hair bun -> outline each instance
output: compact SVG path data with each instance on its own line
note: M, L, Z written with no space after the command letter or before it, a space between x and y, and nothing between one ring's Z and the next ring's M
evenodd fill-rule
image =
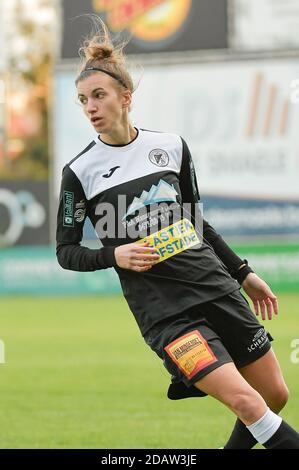
M122 51L128 42L127 40L114 45L111 39L109 31L105 24L98 15L88 15L94 26L92 33L84 41L78 52L81 59L81 62L78 76L75 81L76 86L81 79L87 77L95 71L85 69L89 67L98 68L103 68L113 76L117 76L117 79L120 84L132 92L134 91L134 84L131 76L126 67L125 56Z
M113 55L114 50L113 46L108 45L106 44L102 44L92 43L88 45L88 46L85 50L85 55L88 60L91 59L102 60L111 58Z

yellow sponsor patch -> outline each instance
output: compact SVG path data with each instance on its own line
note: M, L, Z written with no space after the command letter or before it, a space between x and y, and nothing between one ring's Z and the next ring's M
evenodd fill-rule
M134 243L140 244L148 241L150 242L150 246L155 248L160 257L157 263L161 262L187 249L200 243L193 225L188 219L185 218L152 234Z
M204 338L197 329L177 339L164 348L170 357L189 380L197 373L209 365L217 361L217 359Z

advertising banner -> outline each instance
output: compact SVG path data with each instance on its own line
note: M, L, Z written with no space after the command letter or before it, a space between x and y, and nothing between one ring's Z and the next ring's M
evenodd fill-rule
M230 0L232 15L231 19L230 46L236 49L245 50L254 50L258 51L263 50L288 49L299 48L299 5L298 0L285 0L281 1L273 0Z
M0 248L18 245L40 245L49 243L49 204L48 200L49 196L48 186L48 182L25 181L17 182L3 181L0 181Z
M266 245L255 245L247 246L245 245L233 247L240 257L250 260L250 264L260 277L266 281L270 285L274 292L289 292L294 292L298 294L299 286L299 244L279 244L275 245L270 243Z
M18 247L15 247L1 250L0 263L0 295L24 294L37 295L53 295L110 294L120 292L120 284L116 272L112 269L85 273L74 271L63 270L59 265L56 258L54 247L30 247L26 248Z
M62 59L78 58L78 47L83 38L89 34L91 25L90 21L82 15L92 13L101 17L110 29L112 35L126 39L130 38L130 42L126 49L126 53L162 52L227 48L227 0L87 0L83 2L79 0L62 0L63 26L63 37L61 55Z
M80 295L84 294L97 295L103 294L107 295L121 293L119 279L114 269L109 269L86 273L64 270L58 265L55 255L54 247L31 247L25 248L17 247L2 249L0 259L0 295ZM243 258L250 260L250 264L253 268L264 280L270 284L274 292L282 291L298 292L299 284L299 244L277 245L269 244L252 246L242 245L230 246Z

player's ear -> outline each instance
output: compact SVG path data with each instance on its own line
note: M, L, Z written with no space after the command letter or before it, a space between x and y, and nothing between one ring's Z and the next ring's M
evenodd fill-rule
M129 108L131 104L132 100L132 93L131 91L126 89L127 90L122 91L122 98L123 108Z

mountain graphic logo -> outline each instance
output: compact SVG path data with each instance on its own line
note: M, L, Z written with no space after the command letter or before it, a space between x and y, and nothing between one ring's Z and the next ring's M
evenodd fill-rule
M129 206L126 214L124 215L123 220L129 215L132 214L143 207L149 205L167 201L172 202L176 202L176 197L178 194L173 185L168 184L165 180L160 180L157 185L152 185L148 192L144 190L139 198L135 196L132 202Z

